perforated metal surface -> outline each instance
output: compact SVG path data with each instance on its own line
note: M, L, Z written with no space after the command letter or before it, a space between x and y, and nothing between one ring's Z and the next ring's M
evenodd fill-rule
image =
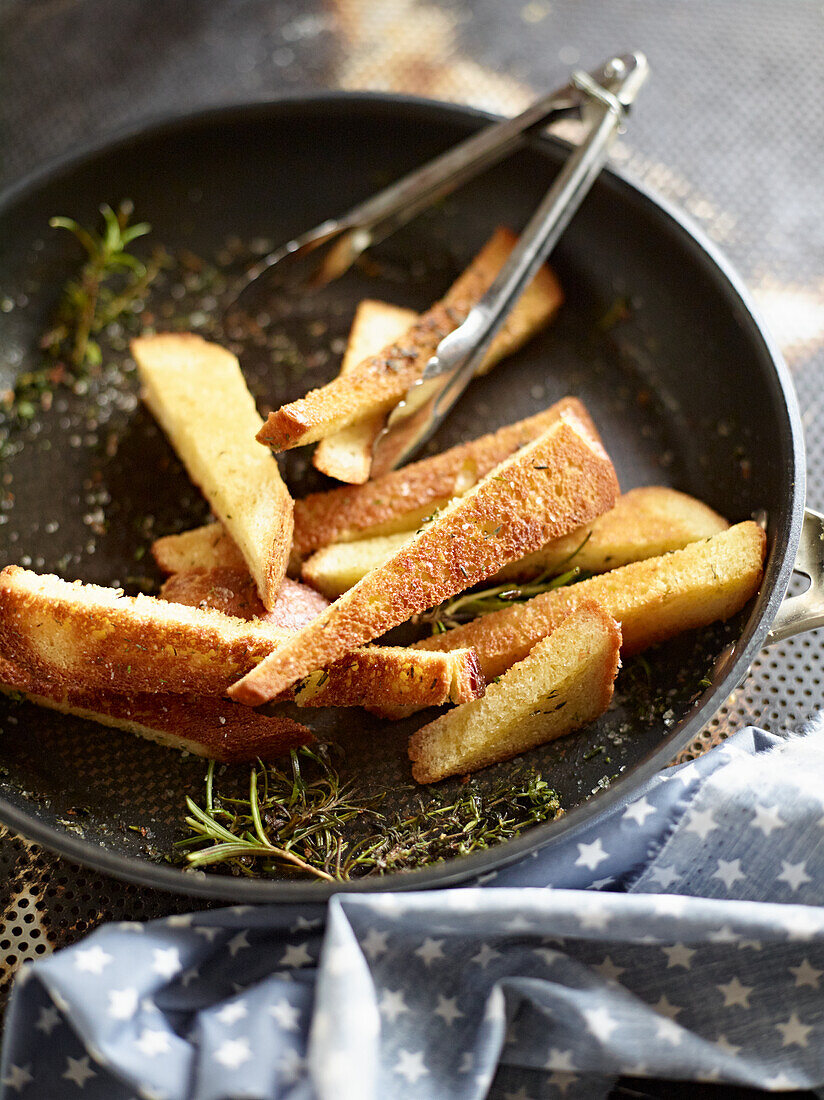
M824 22L820 3L682 2L647 0L590 0L443 2L340 0L327 6L295 0L285 3L169 0L159 20L153 5L105 0L8 0L0 5L0 121L4 150L0 181L6 184L52 156L172 105L181 108L317 87L371 88L414 92L512 112L578 62L594 64L614 48L641 47L649 53L655 74L629 135L616 151L617 162L687 208L741 268L789 357L801 400L809 446L809 504L824 508L824 445L821 440L824 369L824 226L820 218L820 183L824 167L824 102L819 52ZM187 909L192 903L104 878L27 845L19 838L1 835L0 868L3 877L0 993L19 961L72 940L100 921L113 918L139 919ZM815 633L765 652L693 749L694 753L752 720L776 729L794 727L814 713L824 694L824 643Z

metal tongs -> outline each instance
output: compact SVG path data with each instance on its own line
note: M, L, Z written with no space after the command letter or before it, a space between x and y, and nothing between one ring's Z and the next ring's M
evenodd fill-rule
M327 221L264 258L248 272L247 283L232 308L251 313L249 305L274 275L281 289L318 288L344 273L365 249L387 237L430 205L514 151L529 133L569 117L579 117L589 127L582 143L575 147L524 230L496 279L461 325L441 340L421 377L391 413L373 448L372 478L405 463L438 426L469 383L493 339L523 291L551 251L605 164L610 146L621 129L629 109L649 72L645 55L637 52L613 57L594 72L574 71L568 85L538 100L517 117L491 125L341 216Z

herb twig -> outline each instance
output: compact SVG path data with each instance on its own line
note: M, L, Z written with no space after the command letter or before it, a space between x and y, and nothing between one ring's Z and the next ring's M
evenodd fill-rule
M75 371L100 364L101 358L100 348L94 336L114 320L146 291L167 260L162 250L156 251L147 264L130 254L129 247L134 241L150 232L150 226L144 222L128 225L133 209L131 202L123 200L115 211L105 204L100 207L104 224L101 233L85 228L72 218L57 216L50 219L50 227L65 229L72 233L85 250L87 257L77 277L66 284L58 310L55 326L43 337L42 347L56 358L64 358Z
M583 578L582 569L575 567L554 577L541 577L534 581L518 585L510 583L471 591L460 595L417 617L417 621L433 624L433 633L438 633L480 616L500 610L514 603L525 601L535 596L570 584Z
M519 784L506 780L484 792L471 780L462 788L459 797L419 796L416 811L407 816L385 814L379 807L381 798L359 797L351 782L343 782L330 760L328 747L292 751L288 768L259 764L251 770L248 797L242 799L216 793L214 763L208 765L204 807L187 798L187 822L192 834L177 844L191 868L223 863L238 874L282 873L289 868L330 882L423 866L452 856L483 849L519 834L530 825L559 815L558 796L534 770Z

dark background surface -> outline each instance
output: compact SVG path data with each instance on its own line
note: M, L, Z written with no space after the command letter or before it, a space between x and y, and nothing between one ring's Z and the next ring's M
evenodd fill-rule
M13 184L46 162L162 113L331 88L406 91L514 114L538 91L559 85L573 66L592 67L616 50L643 48L654 70L628 134L615 149L614 163L685 208L739 267L788 358L798 389L808 442L809 504L824 509L824 445L821 441L824 358L824 6L811 0L727 0L474 0L361 0L279 0L163 0L0 0L0 187ZM191 903L104 879L7 835L0 839L0 978L6 984L19 962L75 939L103 919L141 919L189 908ZM824 689L824 639L813 633L766 652L705 734L705 744L753 720L777 730L798 725L819 707ZM638 1080L616 1095L699 1096L697 1086L653 1085ZM748 1095L743 1091L705 1088L699 1095Z

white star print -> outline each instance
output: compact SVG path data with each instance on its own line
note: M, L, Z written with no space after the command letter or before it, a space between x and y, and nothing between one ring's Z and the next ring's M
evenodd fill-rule
M777 881L785 881L794 893L805 883L812 881L811 877L806 874L806 860L795 864L782 860L782 873L777 876Z
M134 1016L138 1007L138 991L131 986L124 989L108 991L108 1014L111 1018L119 1020L127 1020Z
M285 1084L295 1083L304 1073L306 1066L306 1060L293 1049L288 1049L279 1063L277 1067L282 1079Z
M42 1008L36 1025L36 1029L42 1031L45 1035L49 1036L54 1028L60 1025L60 1016L58 1011L54 1006L47 1008Z
M478 953L470 959L471 962L476 963L485 970L490 961L496 958L501 957L501 953L494 948L490 948L488 944L484 943Z
M101 949L98 945L93 945L95 946L82 950L75 951L75 966L79 971L100 975L105 967L112 961L113 957Z
M578 1076L572 1073L558 1072L553 1072L548 1079L549 1083L553 1085L564 1095L570 1086L578 1081Z
M388 950L387 944L388 932L381 932L371 927L361 946L363 951L369 959L373 961Z
M750 1008L749 997L754 988L743 985L736 975L730 982L725 985L720 983L717 987L718 991L723 994L724 1000L723 1007L730 1007L735 1005L739 1005L744 1008Z
M184 988L188 986L199 977L199 970L196 966L186 971L182 976L181 981Z
M250 1060L252 1056L247 1038L239 1038L224 1041L215 1053L214 1058L228 1069L238 1069L241 1065Z
M308 919L300 915L295 922L290 928L290 932L308 931L320 926L322 923L322 918L316 918Z
M595 840L590 844L577 843L579 854L575 862L575 866L584 866L591 870L595 870L601 862L608 860L609 856L604 850L600 837Z
M765 1079L763 1083L764 1087L772 1091L787 1091L802 1087L801 1084L796 1082L786 1074L783 1071L773 1077Z
M281 998L278 1002L269 1008L269 1013L285 1031L299 1031L300 1010L288 1002L285 998Z
M606 909L598 905L590 905L580 914L579 921L579 927L588 929L605 930L611 919L611 915Z
M681 1006L674 1005L670 1003L665 995L662 995L658 1002L652 1006L657 1013L671 1019L675 1019L679 1013L683 1010Z
M504 1093L504 1100L534 1100L534 1098L527 1095L524 1085L516 1092Z
M633 820L640 826L644 824L646 818L656 812L655 808L649 803L645 796L634 802L629 805L622 816L623 819Z
M673 870L671 866L656 866L650 869L649 874L650 879L662 886L665 890L681 877Z
M171 1046L170 1035L165 1031L153 1029L143 1029L136 1045L141 1052L148 1057L154 1057L159 1054L167 1053Z
M741 1050L741 1047L733 1044L727 1040L725 1035L721 1034L715 1041L715 1046L724 1053L734 1056Z
M515 932L532 930L533 926L532 922L526 919L520 914L516 914L513 918L502 923L502 926L505 930Z
M389 1018L390 1022L394 1023L398 1016L403 1013L410 1011L405 1001L403 990L393 991L386 989L383 992L379 1006L379 1010Z
M153 953L153 959L152 968L153 972L167 978L171 978L179 972L182 966L178 949L173 947L163 949L155 949Z
M695 949L691 949L680 943L677 943L671 947L662 947L662 950L667 957L667 968L683 967L685 969L690 969L692 956L696 953Z
M813 1030L812 1026L806 1025L805 1026L794 1011L785 1023L776 1025L776 1029L782 1033L782 1047L794 1045L806 1048L808 1045L808 1035Z
M222 933L223 929L217 927L205 926L198 926L193 929L194 933L204 937L209 943L213 942L217 937L218 935Z
M583 1014L588 1028L595 1038L603 1042L607 1041L614 1030L618 1027L617 1023L604 1007L585 1010Z
M737 880L742 880L746 877L741 870L741 863L740 859L728 861L719 858L716 870L711 877L721 879L728 893Z
M437 1006L434 1011L434 1014L442 1018L448 1026L451 1026L455 1019L462 1017L466 1014L457 1009L456 998L449 998L439 995Z
M690 816L687 823L684 828L684 832L691 832L697 834L701 840L705 840L711 831L718 828L711 811L693 811Z
M824 926L819 910L810 907L798 905L790 908L783 915L783 922L790 939L796 939L805 940L820 932Z
M599 890L608 885L613 881L613 876L609 876L604 878L594 880L585 888L589 890Z
M677 1046L682 1042L684 1035L683 1029L673 1020L668 1018L660 1019L656 1022L656 1037Z
M423 1055L421 1051L412 1052L401 1048L398 1053L398 1060L394 1067L394 1071L405 1078L411 1084L416 1083L420 1077L426 1076L429 1072L423 1062Z
M778 806L765 807L757 806L755 810L755 816L752 822L753 826L761 830L766 837L770 836L772 831L785 827L787 823L778 815Z
M543 960L547 965L551 965L564 956L559 952L549 948L535 948L532 953L543 959Z
M34 1079L31 1073L31 1063L21 1067L13 1064L9 1068L9 1073L2 1081L3 1085L20 1093L24 1087L33 1082Z
M687 902L685 897L675 894L661 894L655 896L652 901L653 908L656 915L661 915L680 916L686 907ZM654 938L649 942L654 942Z
M190 927L193 922L193 914L189 913L186 914L172 915L167 918L165 922L168 927L173 928L179 928ZM123 924L119 927L123 928Z
M248 939L248 930L242 930L230 939L227 944L228 949L231 957L235 957L239 951L250 946Z
M218 1022L225 1026L230 1026L239 1021L247 1017L248 1011L245 1005L239 1001L235 1001L227 1004L216 1013L215 1017Z
M462 1055L462 1060L458 1070L459 1073L469 1073L473 1071L474 1065L474 1056L472 1052L464 1052Z
M307 948L306 942L298 945L289 945L279 961L279 965L292 968L299 968L313 963L313 960Z
M90 1067L90 1060L87 1055L80 1059L75 1059L71 1057L67 1057L67 1066L66 1071L62 1074L62 1078L69 1080L76 1084L78 1088L83 1089L87 1081L96 1076L96 1073Z
M576 1068L572 1063L572 1054L571 1050L561 1050L558 1048L551 1048L548 1055L544 1068L550 1070L554 1070L566 1072L572 1072Z
M708 933L708 939L714 943L723 943L734 942L738 939L738 935L731 929L729 925L724 925L715 932Z
M812 966L806 957L798 967L789 967L789 971L795 976L795 986L800 987L809 986L813 988L819 988L819 980L824 971L816 969Z
M625 972L626 968L620 967L615 964L609 956L606 956L602 963L598 964L594 967L607 981L612 982L617 981L618 977ZM553 1068L564 1068L559 1066Z
M445 941L442 939L433 939L427 938L421 946L415 950L414 954L422 959L427 968L435 960L444 958L442 947Z

